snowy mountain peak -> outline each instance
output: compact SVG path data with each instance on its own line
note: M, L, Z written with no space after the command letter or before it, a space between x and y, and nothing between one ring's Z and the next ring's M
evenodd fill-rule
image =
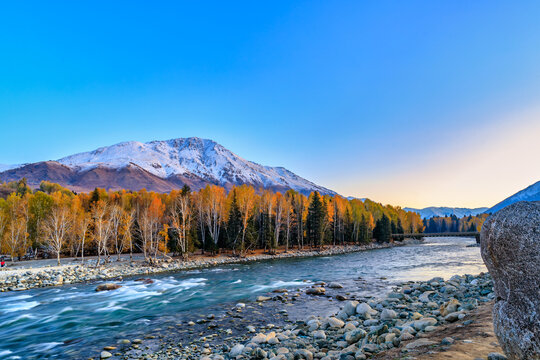
M174 139L163 141L152 141L145 143L131 141L119 143L111 146L99 148L93 151L81 153L62 158L57 161L79 172L84 172L100 167L112 169L121 169L133 164L152 174L164 179L176 176L195 176L207 182L223 185L232 184L250 184L258 187L287 189L291 188L305 193L313 191L318 191L325 194L333 194L334 192L311 182L282 167L263 166L244 159L212 140L192 137Z

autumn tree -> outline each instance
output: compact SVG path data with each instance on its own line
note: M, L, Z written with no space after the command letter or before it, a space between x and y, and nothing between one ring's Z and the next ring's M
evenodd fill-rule
M239 209L241 217L241 236L240 253L242 257L246 247L246 234L248 227L249 220L252 216L255 210L255 204L256 200L255 189L252 187L245 184L235 188L236 195Z
M65 244L72 224L72 220L70 212L70 201L68 197L59 192L53 193L53 200L54 202L48 214L43 220L41 226L45 243L47 243L51 249L55 252L57 260L57 264L60 265L60 255Z
M30 197L28 201L29 219L28 229L29 235L29 239L32 244L32 247L35 249L34 254L34 259L37 255L37 248L41 239L39 235L41 227L41 223L45 217L49 214L54 202L52 196L49 195L43 192L39 191L34 194Z
M274 239L272 247L275 250L279 245L279 241L283 219L284 208L286 207L286 198L279 192L274 194L272 198L274 218Z
M121 234L121 226L123 214L123 210L120 205L116 204L112 204L110 208L110 215L109 213L111 232L111 236L114 240L114 245L117 256L117 260L120 261L120 256L123 250L124 243Z
M293 221L295 225L296 231L296 237L298 248L302 249L304 245L304 219L306 212L306 207L307 199L303 194L293 191L291 194L292 205L293 211Z
M121 229L121 233L124 243L129 246L130 257L130 261L133 261L133 240L132 229L134 224L135 218L135 210L131 210L123 211Z
M200 191L203 198L203 208L204 216L209 234L213 241L213 251L217 249L219 237L225 209L225 189L215 185L208 185Z
M6 200L6 226L2 251L7 252L10 256L12 262L16 256L21 256L25 250L25 240L29 234L26 233L27 225L27 216L25 212L27 211L26 197L19 195L16 193L11 193Z
M85 211L80 197L75 197L72 203L72 236L77 248L76 254L77 256L80 250L81 258L81 263L85 264L84 263L84 255L85 245L86 239L88 235L90 226L92 222L92 219L89 213Z
M184 186L179 194L175 194L172 207L171 216L173 225L178 231L178 239L177 246L184 260L187 260L188 256L188 237L191 224L192 211L191 198L191 191L188 185L184 185Z
M108 255L108 245L111 234L110 207L108 203L104 200L98 200L92 203L91 214L92 214L93 236L95 242L97 247L98 258L97 260L96 267L101 265L101 254Z
M292 221L293 207L292 202L291 193L289 190L285 195L284 200L285 200L283 204L283 213L285 232L285 252L288 252L289 248L289 244L291 228Z
M159 233L162 227L161 219L165 211L165 207L160 198L154 194L150 194L150 201L142 210L139 214L138 221L143 242L142 245L142 249L144 256L147 261L153 258L153 262L157 261L157 256L159 249L160 236Z

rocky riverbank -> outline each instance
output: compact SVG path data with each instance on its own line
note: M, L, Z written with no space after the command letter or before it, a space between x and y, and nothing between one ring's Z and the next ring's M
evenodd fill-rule
M211 267L229 264L278 259L300 257L327 256L391 247L396 245L390 244L379 244L373 243L365 246L335 246L320 250L292 250L272 255L265 254L251 255L244 258L229 256L222 256L198 258L186 261L169 259L157 265L150 266L143 261L125 262L114 262L97 268L89 265L71 264L53 268L42 268L23 270L0 270L0 292L11 291L19 291L39 287L57 286L69 284L121 278L131 276L142 276L153 274Z
M271 359L275 360L318 359L354 360L372 358L384 358L386 353L406 357L426 349L432 351L449 349L471 340L463 339L457 336L438 339L435 335L450 326L455 326L457 334L479 320L473 316L481 304L491 304L494 296L490 274L455 276L445 282L442 278L435 278L425 282L409 282L396 287L385 297L378 299L357 297L339 283L318 283L307 288L294 290L278 289L268 296L261 296L253 304L238 304L218 319L211 315L207 315L197 320L178 325L178 332L187 334L181 343L174 336L156 341L153 335L147 339L121 340L118 345L106 347L98 357L121 359L176 359L180 358L207 360L236 359ZM312 308L309 301L335 303L342 299L340 308L331 316L311 315L302 320L287 319L287 307L303 299L306 301L301 306ZM258 314L264 319L267 314L276 321L263 324L258 320L250 324L240 320L255 319L252 313ZM486 354L482 358L505 359L502 355L496 353ZM485 349L499 350L495 343Z

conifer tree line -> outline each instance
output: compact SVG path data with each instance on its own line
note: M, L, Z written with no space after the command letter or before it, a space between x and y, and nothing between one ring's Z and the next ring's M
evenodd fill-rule
M423 220L425 229L424 232L429 233L461 232L479 232L484 222L490 214L481 214L473 216L466 216L459 218L455 215L440 217L431 217L433 218Z
M154 262L161 256L175 255L187 258L189 254L197 251L215 254L223 250L239 256L259 248L274 254L278 248L289 249L319 248L326 245L365 244L373 241L388 242L392 233L423 232L424 223L418 214L368 200L346 199L338 195L324 195L314 192L307 196L293 190L280 193L245 185L235 186L227 191L222 187L211 184L198 191L192 191L188 186L166 193L149 192L143 189L139 191L108 191L98 188L91 192L77 194L57 184L43 181L38 189L32 191L24 180L0 185L0 227L0 253L14 259L22 257L34 257L42 252L51 253L59 260L61 255L83 257L97 254L99 263L124 254L142 253L147 262Z

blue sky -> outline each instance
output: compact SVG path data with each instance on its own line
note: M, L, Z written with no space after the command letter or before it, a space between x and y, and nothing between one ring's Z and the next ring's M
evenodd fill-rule
M0 163L8 164L47 160L127 140L145 141L190 136L211 138L245 158L262 164L284 166L300 175L346 195L367 196L379 201L405 206L489 206L540 178L537 165L540 148L530 134L539 134L540 58L540 2L458 1L377 1L165 2L28 2L3 3L0 11ZM496 157L501 147L510 151Z

